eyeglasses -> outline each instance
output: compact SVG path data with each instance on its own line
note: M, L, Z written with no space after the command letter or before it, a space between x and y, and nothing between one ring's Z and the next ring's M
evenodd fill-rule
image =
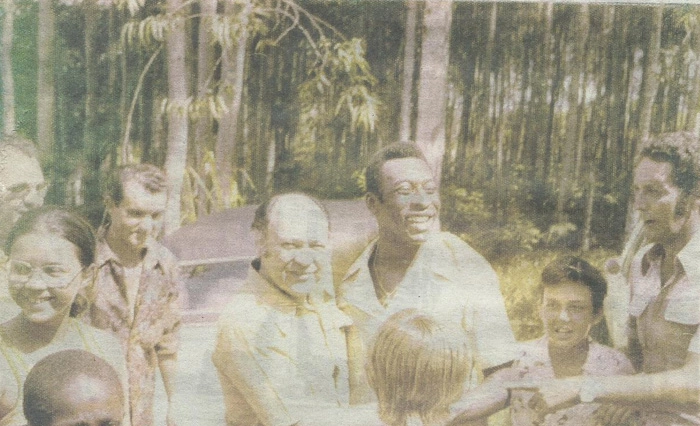
M26 262L11 259L8 263L8 281L10 286L15 288L25 286L35 274L39 275L43 284L48 288L55 289L67 288L84 269L82 269L72 276L70 276L70 272L61 266L53 265L47 265L40 268L32 265Z

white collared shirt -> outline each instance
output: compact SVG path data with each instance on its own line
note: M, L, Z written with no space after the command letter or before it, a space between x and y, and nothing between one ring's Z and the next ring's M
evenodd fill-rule
M250 267L245 292L237 294L222 314L213 359L221 380L229 425L291 425L303 419L303 411L318 406L347 406L349 401L347 355L344 328L351 324L350 318L338 309L332 297L324 303L300 303L263 278L255 269Z
M442 232L433 234L421 246L394 294L382 304L377 298L369 268L369 260L377 241L371 243L349 269L338 291L338 305L353 318L353 331L357 332L358 339L351 339L350 356L364 360L375 336L380 326L394 313L411 308L430 314L447 326L459 326L465 333L472 360L470 367L472 374L467 384L476 385L479 379L481 370L499 365L513 360L515 355L515 340L506 313L503 298L500 292L498 278L489 263L466 243L451 233ZM372 400L372 396L368 389L362 368L356 368L350 374L360 376L350 382L359 384L353 390L361 393L360 401ZM352 363L361 367L364 361Z

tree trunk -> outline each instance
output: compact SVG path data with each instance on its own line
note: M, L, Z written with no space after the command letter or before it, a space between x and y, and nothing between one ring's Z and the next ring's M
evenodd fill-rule
M37 46L38 61L37 96L37 140L43 164L47 163L52 157L54 141L55 82L54 77L54 50L55 16L51 0L39 0Z
M83 145L85 161L87 165L84 169L86 173L85 180L87 185L90 189L86 191L85 201L91 204L98 202L100 197L99 190L98 173L101 161L98 148L97 138L95 133L97 100L97 88L98 84L95 69L96 65L95 42L98 14L97 4L92 0L88 0L83 3L85 28L84 37L85 80L86 88L84 110L85 116L83 126Z
M435 176L436 181L440 182L443 156L445 151L446 95L449 60L449 44L452 16L452 0L428 0L425 4L423 23L424 27L421 49L421 62L419 78L418 105L418 110L416 130L416 141L423 152Z
M652 24L650 30L650 36L649 45L644 56L644 67L640 102L639 125L639 134L642 140L647 139L651 130L651 121L652 111L659 83L660 65L659 61L663 15L663 6L656 6L653 10Z
M413 89L416 48L416 29L418 2L415 0L406 0L406 27L404 41L405 39L403 62L403 69L400 114L400 122L399 141L404 142L411 140L411 125Z
M547 102L548 80L556 78L551 76L551 59L553 44L553 3L541 4L541 27L539 31L541 36L541 47L538 51L538 58L536 62L536 72L533 78L533 98L536 110L535 120L528 120L528 127L533 126L528 136L532 142L530 150L531 155L530 162L536 165L532 174L537 185L544 185L546 181L546 171L549 159L545 149L546 143L541 142L548 139L546 133L549 111Z
M217 0L199 0L201 16L199 22L198 45L197 72L197 99L202 102L208 94L209 84L209 77L213 72L214 60L213 62L214 50L211 42L210 31L213 23L213 19L216 15ZM205 108L201 115L198 117L195 132L194 142L195 156L195 163L196 167L200 166L204 150L209 146L209 140L211 136L211 130L212 120L208 109Z
M700 113L699 102L700 104L700 20L696 20L692 35L693 38L692 49L695 55L693 87L689 96L688 105L688 116L686 121L685 130L693 132L697 134L699 129L697 129L699 121L698 116Z
M180 208L181 192L186 165L188 132L187 98L189 93L188 84L186 58L187 37L185 31L185 19L182 15L183 0L167 0L166 7L171 20L171 26L166 38L168 86L168 121L167 150L165 164L165 170L169 179L170 193L165 214L164 229L166 235L176 230L180 225Z
M252 0L246 0L242 5L240 12L235 10L235 3L226 3L226 14L231 16L238 12L239 17L240 33L236 42L222 50L222 83L228 108L228 112L222 116L219 126L215 151L219 184L221 189L224 206L229 206L231 202L231 194L232 182L235 177L233 171L233 164L242 96L245 71L245 63L248 40L248 22L250 13L252 9Z
M572 39L573 48L568 61L568 67L571 78L568 94L568 110L566 122L566 135L562 145L561 156L562 160L559 177L559 186L557 196L557 203L555 215L557 222L567 222L568 218L565 212L566 205L571 195L575 182L575 168L579 133L578 129L580 109L580 101L579 97L581 76L585 74L585 61L581 63L581 58L585 58L584 52L587 38L588 14L588 6L584 4L579 7L579 13L575 14L572 20L575 26Z
M15 7L14 0L4 0L4 18L2 36L1 60L3 91L3 132L7 135L11 135L15 133L16 129L14 81L12 66L12 52L14 29L14 21Z

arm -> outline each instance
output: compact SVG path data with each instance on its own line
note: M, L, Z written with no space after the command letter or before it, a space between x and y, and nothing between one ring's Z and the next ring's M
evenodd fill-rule
M374 392L369 386L365 367L366 359L362 340L356 327L352 325L346 328L346 340L348 355L349 381L350 391L350 405L356 405L369 403L372 399Z
M163 317L164 325L164 329L163 334L155 349L158 357L158 364L161 375L168 404L166 421L169 426L174 426L176 423L173 412L175 407L176 383L178 365L177 360L177 354L179 343L179 331L181 324L181 319L179 297L182 286L177 267L168 268L171 272L169 283L171 289L165 301L166 306L165 313Z
M685 364L682 368L654 374L643 374L632 376L602 378L593 390L596 402L639 404L648 408L650 403L656 407L673 409L679 407L698 406L700 402L700 354L689 353Z
M460 272L459 285L463 289L459 297L469 302L462 320L462 326L473 341L476 346L476 357L485 376L491 375L495 371L507 366L517 357L516 341L507 315L498 277L490 264L470 247L460 241L452 246L455 256L454 261Z
M157 357L165 391L169 406L172 402L175 394L175 381L177 370L177 354L164 354Z
M508 406L509 396L509 391L506 387L506 382L511 382L517 379L517 370L512 368L503 368L495 372L487 378L485 382L476 388L464 394L461 400L451 406L451 411L454 415L453 420L448 424L453 425L460 425L487 417L499 411Z
M683 368L652 374L643 374L632 376L620 376L598 377L593 380L585 380L581 377L554 380L543 384L540 388L537 398L533 398L533 404L541 409L554 409L576 403L581 399L592 402L640 405L646 408L677 409L681 407L687 408L700 406L700 354L690 353Z

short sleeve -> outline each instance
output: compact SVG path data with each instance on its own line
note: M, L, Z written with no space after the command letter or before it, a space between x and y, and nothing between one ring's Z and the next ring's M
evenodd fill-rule
M163 333L155 348L159 356L176 354L179 346L179 331L181 324L180 289L182 288L182 283L177 264L171 253L167 252L166 259L164 263L165 271L165 277L167 277L166 290L164 296L164 303L165 307L163 312L162 323Z
M504 364L513 361L517 354L517 346L507 314L497 275L489 263L468 245L460 240L458 244L452 244L461 273L461 280L466 284L465 288L469 301L469 309L473 310L472 315L465 315L466 322L472 318L473 324L464 324L467 331L470 327L474 336L478 354L477 358L481 369L486 369Z

